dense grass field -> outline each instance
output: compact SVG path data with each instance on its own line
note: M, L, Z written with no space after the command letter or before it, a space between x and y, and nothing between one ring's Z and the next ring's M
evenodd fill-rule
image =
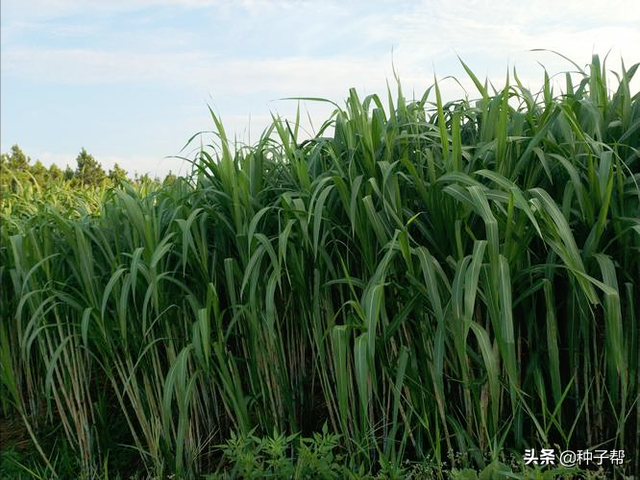
M562 88L554 91L545 73L540 91L528 91L513 71L500 86L487 85L466 69L477 89L462 100L443 104L437 82L418 99L407 101L399 85L384 98L374 95L361 99L354 90L314 137L302 141L299 119L276 119L255 145L231 145L219 118L211 113L217 134L195 157L193 175L162 184L72 190L61 182L42 189L20 188L2 192L0 239L0 357L2 430L16 432L2 446L2 474L70 478L292 478L472 478L484 469L484 478L550 478L596 467L522 466L525 449L625 451L621 465L604 462L599 479L640 473L640 94L629 89L638 65L612 73L596 55L591 64L560 77Z

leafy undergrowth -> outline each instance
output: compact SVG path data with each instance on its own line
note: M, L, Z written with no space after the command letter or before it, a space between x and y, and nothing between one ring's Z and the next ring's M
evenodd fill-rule
M349 479L380 480L404 479L423 480L447 479L454 480L498 480L503 479L532 480L604 480L612 478L628 478L623 475L601 468L588 470L577 468L539 467L525 465L523 459L511 454L508 459L488 461L486 467L480 470L463 467L465 454L460 453L450 455L449 462L438 463L429 458L416 462L403 461L402 465L379 458L373 465L358 462L348 458L340 440L340 435L329 434L326 427L311 437L302 437L297 434L287 436L274 431L271 436L257 437L251 432L246 436L232 432L229 440L218 447L222 453L220 464L214 473L202 474L202 480L244 480L270 478L276 479L325 480ZM24 449L7 448L0 452L0 479L19 479L48 478L47 468L37 461L30 460ZM153 480L157 478L137 471L134 464L130 464L129 473L112 476L107 470L89 475L91 479ZM75 478L72 473L65 474L58 469L58 474L63 478ZM176 478L173 474L167 478Z
M529 480L576 479L603 480L608 479L613 472L607 472L602 468L595 470L586 470L578 468L527 466L522 459L511 454L509 465L499 460L488 461L487 466L480 471L462 467L464 454L451 455L450 462L441 464L425 459L420 462L406 462L399 464L380 457L372 470L370 466L363 463L357 464L345 457L339 441L339 435L328 434L326 424L321 433L317 433L311 438L302 438L297 435L287 436L275 432L270 436L260 438L251 434L246 437L232 433L230 440L220 446L224 454L223 465L216 474L205 475L206 480L257 479L267 478L288 479L320 479L324 480L347 479L393 480L398 479L430 480L434 479L469 480L487 480L510 479Z

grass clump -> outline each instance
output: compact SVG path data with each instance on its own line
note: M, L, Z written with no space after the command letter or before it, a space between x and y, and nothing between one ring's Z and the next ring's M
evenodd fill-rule
M220 120L212 114L217 134L197 155L192 176L149 188L123 185L103 192L97 208L70 215L55 206L30 211L1 208L0 245L1 314L0 337L2 418L20 418L48 476L65 471L41 434L52 424L61 425L54 436L70 448L77 476L129 476L142 463L139 476L197 478L217 471L222 475L354 473L391 478L417 474L419 464L434 478L485 472L529 448L626 450L626 462L606 467L613 476L638 472L640 330L636 313L640 273L640 96L628 87L639 65L621 71L613 88L597 55L589 66L567 77L562 93L555 95L546 74L541 92L530 92L514 73L500 90L491 88L467 69L477 88L477 98L442 103L437 82L419 100L407 101L400 88L385 104L376 94L361 100L354 90L314 137L301 142L298 123L275 119L255 146L231 146Z

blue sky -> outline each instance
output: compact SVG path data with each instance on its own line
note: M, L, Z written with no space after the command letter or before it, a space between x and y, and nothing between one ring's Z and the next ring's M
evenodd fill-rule
M558 50L580 65L587 65L593 53L609 54L608 67L619 71L621 57L627 67L640 61L640 0L529 0L449 0L397 1L321 0L2 0L0 25L1 151L6 152L17 142L33 160L75 166L75 156L84 147L108 169L116 162L128 171L163 176L169 171L186 173L189 166L171 156L180 155L182 147L194 133L213 129L207 106L221 116L229 135L245 142L255 141L268 123L272 112L292 119L298 103L279 99L296 96L323 97L342 104L352 86L362 95L386 92L386 81L393 82L393 67L398 71L405 95L419 97L437 76L446 97L453 99L465 95L458 83L444 77L456 76L471 98L476 95L458 60L458 54L478 76L503 84L506 70L515 66L522 81L536 91L541 85L543 73L539 61L552 73L573 69L571 64L548 52L531 52L532 48ZM300 107L316 129L332 111L328 104L305 102Z

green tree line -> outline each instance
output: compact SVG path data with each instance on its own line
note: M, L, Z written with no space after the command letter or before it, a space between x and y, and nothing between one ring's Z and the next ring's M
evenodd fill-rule
M7 187L13 182L27 182L36 183L41 186L45 186L48 182L62 180L70 181L75 184L99 186L108 180L115 182L128 179L127 172L116 163L113 168L107 174L102 166L86 149L82 148L76 158L76 169L68 165L63 171L55 162L48 169L39 159L32 163L31 158L25 154L17 144L11 147L10 153L1 153L0 158L0 168L2 172L2 186Z
M135 173L133 178L128 176L128 172L117 163L107 172L101 164L83 147L75 159L76 165L75 169L68 165L63 171L55 162L48 169L39 159L32 163L31 158L25 154L17 144L11 147L10 153L1 153L0 158L1 185L2 189L16 189L18 184L24 185L29 183L43 187L52 182L63 181L71 182L71 186L99 187L107 183L116 184L123 181L130 182L146 182L150 181L161 183L159 178L152 178L147 174L139 175ZM170 173L164 180L171 180L175 177Z

